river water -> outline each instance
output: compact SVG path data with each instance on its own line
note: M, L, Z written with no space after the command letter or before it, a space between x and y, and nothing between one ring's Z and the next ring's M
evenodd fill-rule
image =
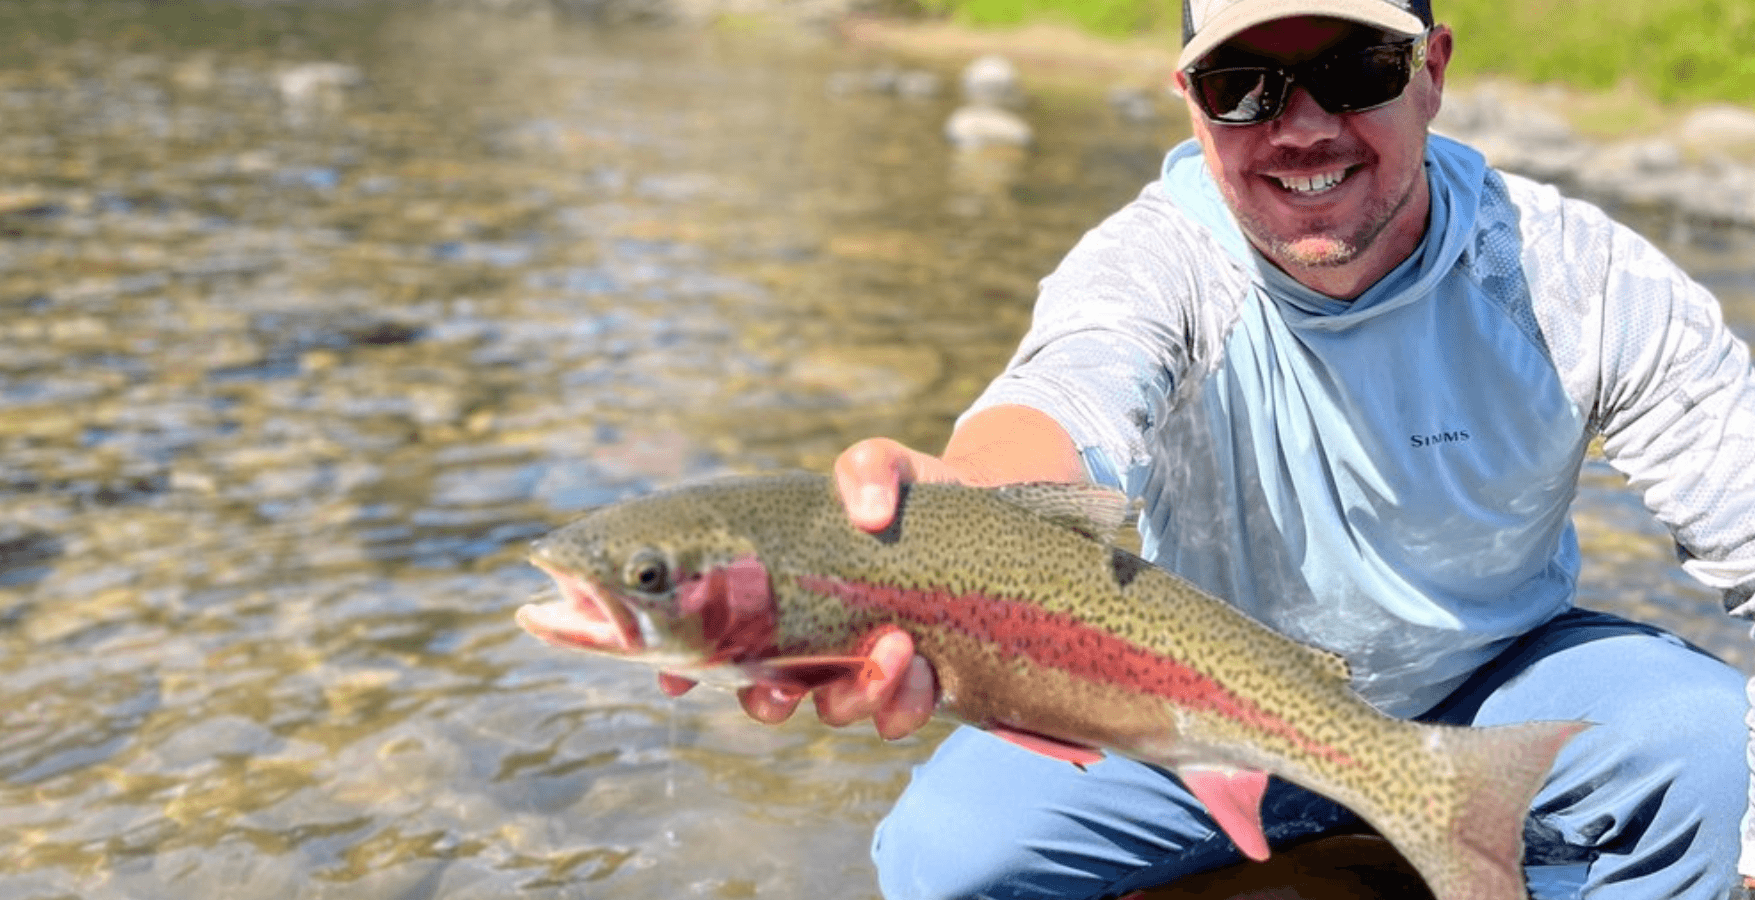
M0 16L0 527L0 896L14 899L875 897L865 851L870 829L943 728L888 746L863 727L831 731L804 714L778 729L747 722L726 694L663 700L646 674L545 648L513 626L511 611L543 582L521 559L527 541L592 505L713 473L824 467L851 439L881 433L933 448L1025 328L1035 283L1082 231L1135 193L1182 125L1123 122L1093 89L1038 96L1034 153L958 156L939 135L953 101L827 89L888 62L785 28L726 26L711 32L602 30L540 15L471 15L409 4L14 2ZM1578 507L1590 604L1657 620L1755 672L1742 629L1674 568L1671 548L1612 471L1593 463ZM1646 210L1632 219L1721 294L1735 328L1755 335L1755 240Z

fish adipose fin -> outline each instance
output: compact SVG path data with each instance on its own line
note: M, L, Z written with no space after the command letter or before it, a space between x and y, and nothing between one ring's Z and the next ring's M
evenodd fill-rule
M1224 832L1246 856L1259 862L1268 859L1270 854L1260 816L1261 803L1268 781L1268 774L1262 771L1207 768L1190 766L1175 770L1184 784L1206 808Z
M1054 759L1065 761L1082 768L1100 761L1105 757L1103 753L1090 747L1062 741L1032 732L999 726L988 729L991 733L1017 746Z

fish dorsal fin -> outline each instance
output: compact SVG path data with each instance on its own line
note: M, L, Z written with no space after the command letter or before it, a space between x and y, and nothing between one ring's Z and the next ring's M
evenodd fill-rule
M1134 508L1127 495L1100 485L1059 482L1026 482L995 487L995 492L1004 499L1049 520L1103 542L1113 542L1122 528L1129 523Z

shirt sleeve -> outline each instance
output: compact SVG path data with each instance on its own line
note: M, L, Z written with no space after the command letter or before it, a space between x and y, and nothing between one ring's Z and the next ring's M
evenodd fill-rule
M1610 463L1625 474L1646 505L1675 535L1684 571L1723 593L1725 608L1734 615L1755 619L1755 438L1755 374L1748 346L1725 325L1718 301L1649 243L1622 226L1610 226L1600 319L1601 375L1594 413ZM1751 780L1749 810L1743 818L1739 872L1755 876L1755 780ZM1755 771L1754 738L1745 751ZM1755 730L1755 712L1746 721Z
M1508 177L1519 206L1519 228L1525 233L1523 267L1538 298L1537 319L1563 379L1603 440L1604 454L1675 538L1683 570L1722 593L1727 612L1755 620L1755 373L1748 346L1726 326L1717 300L1648 241L1585 202L1561 199L1552 188ZM1755 875L1755 781L1751 782L1751 813L1744 818L1740 872ZM1748 747L1750 766L1755 769L1755 745Z
M1012 359L964 415L1001 404L1023 404L1047 414L1067 430L1094 480L1122 488L1129 472L1146 464L1146 439L1174 389L1194 367L1215 364L1225 310L1248 285L1241 266L1202 229L1178 211L1155 182L1128 205L1086 234L1041 284L1031 326Z
M1703 583L1723 592L1727 611L1755 619L1755 493L1755 375L1748 346L1726 327L1716 299L1647 241L1617 224L1610 235L1602 321L1602 376L1595 413L1610 463L1625 474L1646 505L1676 536L1683 568Z

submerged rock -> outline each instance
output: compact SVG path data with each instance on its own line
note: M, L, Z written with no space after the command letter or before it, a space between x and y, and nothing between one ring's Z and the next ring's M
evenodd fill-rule
M1683 119L1676 129L1677 139L1688 150L1705 155L1721 153L1755 157L1755 111L1740 107L1719 104L1700 108Z
M867 93L889 94L912 99L928 99L938 96L943 91L942 80L937 73L922 69L901 69L883 67L869 70L834 72L827 78L826 88L830 95L839 96Z
M1135 86L1123 86L1112 87L1107 94L1107 101L1110 106L1123 121L1138 123L1150 123L1158 121L1163 115L1159 102L1159 92Z
M1033 129L1022 117L1009 110L994 106L973 104L961 107L953 112L945 124L945 137L959 148L973 149L992 146L1027 147L1034 142Z
M977 58L966 67L961 76L961 84L964 98L969 104L1013 108L1023 105L1024 97L1017 68L1006 57L996 54L989 54Z
M283 101L291 111L333 110L340 108L343 91L363 83L363 76L359 69L350 65L331 62L315 62L291 66L276 73L276 84Z

